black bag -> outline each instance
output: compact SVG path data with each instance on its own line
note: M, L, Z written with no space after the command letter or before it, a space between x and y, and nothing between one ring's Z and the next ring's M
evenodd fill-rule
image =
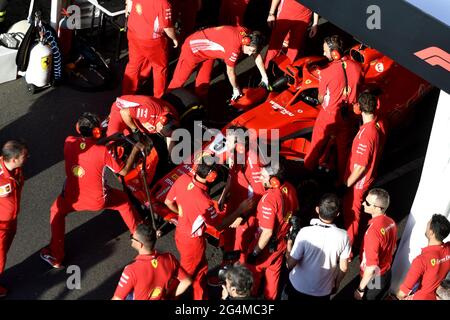
M33 25L31 25L28 29L27 33L26 33L24 38L19 47L18 50L16 58L16 64L18 68L18 71L25 72L27 69L31 50L36 41L36 36L37 30L38 28Z

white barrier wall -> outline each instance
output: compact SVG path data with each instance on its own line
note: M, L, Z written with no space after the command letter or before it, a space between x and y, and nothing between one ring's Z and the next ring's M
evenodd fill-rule
M391 291L396 293L407 272L413 259L420 254L422 248L427 246L427 240L425 236L425 231L427 223L433 214L438 213L444 215L449 219L450 211L450 95L441 90L431 133L423 169L419 185L407 223L405 227L393 265L392 272L392 276Z
M57 31L59 23L60 18L60 14L63 0L52 0L51 4L50 21L50 25Z

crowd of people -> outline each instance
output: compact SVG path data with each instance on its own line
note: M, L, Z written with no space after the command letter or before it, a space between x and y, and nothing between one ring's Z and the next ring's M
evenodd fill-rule
M320 71L318 96L320 110L315 123L309 152L304 160L304 168L315 176L328 143L335 142L337 155L336 177L332 182L333 193L324 193L314 201L308 216L303 214L306 202L297 190L298 181L291 181L285 158L276 163L266 163L249 147L251 136L246 127L233 127L226 136L226 146L230 153L228 178L222 195L217 204L210 196L209 186L218 177L218 160L214 154L203 155L193 166L192 172L180 176L170 188L163 204L179 217L174 236L180 259L171 254L156 251L157 231L140 216L125 192L106 186L104 182L104 171L107 167L118 176L127 176L139 155L149 146L139 141L140 134L157 134L164 138L168 151L173 145L171 136L179 121L177 113L171 105L162 99L164 94L184 85L196 69L195 92L202 99L208 93L211 73L215 60L223 60L232 90L231 100L238 100L242 94L235 69L242 55L252 56L261 76L261 85L270 90L267 68L285 44L287 57L293 62L301 54L305 35L316 36L319 16L294 0L272 0L266 19L272 30L266 57L260 55L266 40L261 32L248 30L244 25L244 15L248 0L222 1L219 20L223 25L194 31L196 10L201 6L201 1L127 0L129 58L122 84L122 94L112 105L106 135L110 136L116 133L136 134L137 140L124 163L112 154L106 145L98 143L104 129L97 115L83 112L76 124L77 136L68 136L64 144L66 182L50 209L51 236L49 245L41 250L41 258L53 268L63 268L65 217L71 212L109 209L118 210L130 232L131 245L139 254L123 271L113 296L115 300L130 299L149 300L172 299L185 294L195 300L208 299L208 285L222 285L222 299L241 299L252 298L300 300L329 300L337 291L351 261L359 254L360 264L360 281L354 292L354 299L377 300L384 298L390 286L391 268L398 237L397 224L387 214L391 199L386 190L373 187L385 140L383 121L377 117L378 101L376 95L360 90L362 75L361 66L344 55L343 40L337 35L324 38L323 53L330 63ZM448 299L449 284L445 279L450 269L450 245L443 240L450 234L450 223L445 216L434 214L425 229L428 245L414 261L396 296L400 299ZM0 160L0 275L4 269L7 253L15 235L23 182L22 168L29 154L25 142L12 140L3 144ZM207 225L221 231L222 267L217 276L208 274L206 247ZM168 77L169 40L175 49L181 44L181 51L170 83ZM137 95L140 85L153 74L153 96ZM174 24L174 15L183 21L181 32L177 33ZM0 286L0 297L6 296L8 290ZM360 116L348 115L353 110ZM244 162L235 161L238 155Z

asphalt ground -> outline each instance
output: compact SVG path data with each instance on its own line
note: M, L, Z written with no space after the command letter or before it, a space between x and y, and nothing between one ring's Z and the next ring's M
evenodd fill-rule
M129 233L117 212L77 212L66 217L66 266L75 265L81 269L81 289L69 290L66 283L70 275L65 270L53 270L39 258L39 250L47 244L50 238L49 217L49 208L61 190L64 179L63 146L65 136L75 134L74 124L79 115L85 111L95 112L103 117L108 114L111 104L120 93L120 76L123 72L126 58L117 63L111 62L119 77L115 87L105 91L92 93L78 91L64 85L33 95L28 95L24 78L0 85L0 143L10 139L23 138L29 145L31 157L25 167L26 181L23 192L17 233L9 254L5 272L0 279L0 283L10 289L7 299L71 300L78 299L108 299L112 296L124 266L134 258L135 252L130 247ZM426 97L416 108L416 117L408 126L392 134L387 144L380 170L381 186L391 192L392 204L389 213L399 224L401 234L419 182L436 103L436 92ZM214 71L209 100L211 106L209 114L211 123L223 121L225 100L231 95L231 89L223 74L223 68L219 64ZM355 259L335 299L350 299L358 277L357 259ZM246 59L238 65L239 78L242 84L254 78L256 73L250 60ZM108 57L112 57L114 50L112 45L116 32L109 30L97 46ZM159 240L157 246L159 250L172 252L178 257L172 231ZM212 246L208 246L207 254L210 270L216 268L221 259L221 251ZM307 52L319 50L321 44L312 42L307 47ZM119 186L115 177L108 174L107 179L112 185ZM327 31L328 26L320 30L319 40ZM28 7L21 2L22 7L16 7L21 12ZM218 292L211 289L213 297Z

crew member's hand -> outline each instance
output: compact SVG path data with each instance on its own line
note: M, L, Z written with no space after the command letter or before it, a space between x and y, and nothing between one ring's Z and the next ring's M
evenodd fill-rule
M312 25L310 29L309 36L311 38L312 38L317 34L318 26L319 25Z
M354 298L357 300L362 300L363 296L364 296L364 292L359 292L358 289L359 288L355 289L354 294Z
M269 13L267 20L268 25L270 28L274 28L276 20L276 18L275 14L273 14Z
M232 228L236 228L242 223L243 219L242 217L238 217L229 227Z
M272 91L272 87L270 86L268 78L264 78L266 77L262 78L261 82L260 82L259 86L263 87L269 91Z
M235 101L239 99L242 95L242 94L239 88L233 88L233 93L231 99L231 101Z
M176 39L172 39L173 44L173 48L177 48L178 46L178 40Z
M223 283L222 286L222 290L221 299L223 300L227 300L227 299L229 295L228 290L227 290L225 285Z

